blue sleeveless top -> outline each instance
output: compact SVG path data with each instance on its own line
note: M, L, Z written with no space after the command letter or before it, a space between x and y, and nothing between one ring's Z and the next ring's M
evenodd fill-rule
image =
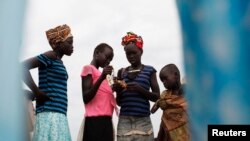
M143 95L137 92L128 91L124 90L122 93L121 104L120 102L121 107L120 111L120 115L127 116L135 116L146 117L150 115L150 105L149 100L144 97L143 96ZM156 72L156 71L152 66L144 65L144 66L134 79L129 79L128 77L128 73L127 71L123 73L121 77L123 78L126 83L132 82L136 82L145 89L149 91L150 89L151 84L150 83L150 78L152 74Z
M65 67L62 61L60 60L56 60L50 59L46 56L42 54L36 57L38 58L38 59L42 65L38 68L39 74L39 89L47 94L52 100L47 101L42 104L38 103L36 103L36 114L45 111L49 111L62 113L66 115L67 113L67 83L68 75Z

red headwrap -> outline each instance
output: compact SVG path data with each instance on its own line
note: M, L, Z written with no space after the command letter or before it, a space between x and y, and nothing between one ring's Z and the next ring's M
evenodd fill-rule
M132 32L127 32L127 35L122 38L122 40L121 44L124 46L126 46L129 42L133 41L131 42L135 42L135 44L138 48L142 49L143 45L143 40L141 36L139 36Z

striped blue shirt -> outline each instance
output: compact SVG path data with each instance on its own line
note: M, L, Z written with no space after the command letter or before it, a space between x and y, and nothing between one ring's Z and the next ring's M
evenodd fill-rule
M48 96L52 98L52 100L44 102L43 104L37 104L36 102L36 114L45 111L50 111L62 113L66 115L67 113L67 83L68 75L65 67L62 61L60 60L53 60L42 54L36 57L38 58L38 59L42 65L39 68L39 89L44 92L47 93Z
M120 115L127 116L135 116L146 117L150 115L150 105L149 100L142 96L143 95L137 92L127 91L126 90L122 92L121 105ZM134 79L132 80L128 78L128 74L127 71L122 74L123 76L122 77L125 81L127 83L132 82L136 82L140 85L145 89L149 91L151 86L151 84L150 79L152 74L156 72L156 71L152 66L144 65L144 67L142 69Z

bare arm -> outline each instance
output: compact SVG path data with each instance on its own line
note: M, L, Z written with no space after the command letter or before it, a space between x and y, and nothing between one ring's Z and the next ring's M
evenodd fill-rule
M37 57L32 57L34 58L30 58L22 62L22 63L24 67L24 79L23 77L24 82L32 91L34 93L38 103L41 102L41 103L47 100L51 100L44 92L40 91L38 87L35 83L31 75L30 70L36 68L40 67L41 65L41 64ZM47 57L52 58L53 58L53 54L52 51L50 51L45 53L44 53Z
M132 83L134 84L128 84L128 88L127 86L128 89L136 90L141 94L147 98L149 100L154 102L158 100L160 95L159 85L158 84L156 76L156 73L153 73L150 78L150 80L151 84L150 82L152 92L149 91L140 86L141 85L136 84Z
M93 86L93 80L91 75L87 75L87 76L82 77L82 90L83 102L86 104L90 102L95 96L99 87L100 86L102 82L105 78L101 77L99 77L99 78Z
M150 100L154 102L155 102L159 99L160 95L160 89L157 81L156 74L157 73L153 73L151 76L151 87L153 96L151 96Z
M37 58L35 57L28 59L23 62L24 70L23 69L24 73L24 79L23 79L26 85L32 90L35 95L39 94L39 90L33 79L31 75L30 70L38 67L41 65Z
M115 89L116 95L116 101L118 106L120 106L120 102L122 97L122 93L121 93L123 89L120 85L116 84L114 84L113 87L114 91ZM119 70L117 74L118 78L119 79L123 79L121 77L122 73L122 69L124 68L120 69Z
M118 106L122 106L120 105L121 103L122 95L121 90L120 92L116 92L117 96L116 94L116 102Z
M106 75L109 74L111 74L112 70L112 67L110 66L104 68L102 73L100 77L98 79L95 84L93 84L93 80L91 74L90 74L86 76L82 77L82 92L83 102L86 104L92 100L95 96L102 82L102 81L106 79Z

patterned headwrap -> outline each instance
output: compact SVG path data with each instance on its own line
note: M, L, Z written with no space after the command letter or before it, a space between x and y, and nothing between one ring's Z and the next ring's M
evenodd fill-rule
M129 42L133 41L131 42L135 42L135 45L140 49L142 49L143 45L143 40L141 36L139 36L132 32L127 32L127 35L122 38L122 40L121 44L124 46L126 46Z
M61 42L65 41L68 37L72 37L71 30L69 26L65 24L64 25L58 26L54 28L47 30L46 33L47 38L51 45L54 50L56 48L56 44L59 42Z

